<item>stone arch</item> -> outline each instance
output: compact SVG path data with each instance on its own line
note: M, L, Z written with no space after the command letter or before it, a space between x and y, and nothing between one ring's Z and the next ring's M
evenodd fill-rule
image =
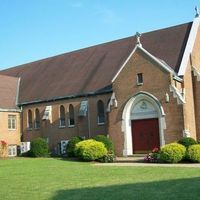
M157 98L151 94L147 92L139 92L129 99L126 104L123 110L122 117L122 125L121 127L124 134L124 144L123 155L125 156L132 155L133 153L132 139L131 120L136 119L146 119L155 117L158 118L159 128L159 136L160 146L162 146L165 144L164 135L164 129L166 128L165 119L165 114L162 106ZM147 112L143 112L137 108L139 107L137 106L145 106L149 106L150 110L149 108ZM144 105L143 105L142 104L144 101ZM146 105L145 104L149 104L147 105Z

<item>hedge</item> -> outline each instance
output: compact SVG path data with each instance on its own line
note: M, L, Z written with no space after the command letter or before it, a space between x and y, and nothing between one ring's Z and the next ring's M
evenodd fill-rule
M85 140L80 142L76 144L75 151L75 155L81 159L87 161L93 161L102 158L106 155L107 155L107 150L102 142L99 142L92 139L88 139L90 140Z
M185 146L182 145L177 143L170 143L172 144L168 144L161 148L160 153L160 157L161 161L171 163L177 163L181 161L184 157L186 152L186 150Z

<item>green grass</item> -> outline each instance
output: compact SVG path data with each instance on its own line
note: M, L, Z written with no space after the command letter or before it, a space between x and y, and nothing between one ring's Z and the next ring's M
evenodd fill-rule
M18 158L14 159L0 160L0 199L3 200L11 199L30 200L41 200L45 199L56 200L120 200L124 199L127 200L131 199L142 200L151 200L160 199L158 200L177 199L185 200L192 199L200 199L200 168L184 168L146 167L122 167L98 166L90 163L78 162L72 162L60 159L46 158Z

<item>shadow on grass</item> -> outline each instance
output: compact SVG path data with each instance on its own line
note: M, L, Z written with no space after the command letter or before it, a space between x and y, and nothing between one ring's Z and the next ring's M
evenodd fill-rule
M144 183L138 183L119 185L115 185L102 187L80 188L79 189L63 190L57 191L52 200L110 200L133 200L131 199L138 200L169 200L173 200L177 199L186 200L192 199L193 200L200 200L200 178L192 178L190 179L183 179L163 181Z

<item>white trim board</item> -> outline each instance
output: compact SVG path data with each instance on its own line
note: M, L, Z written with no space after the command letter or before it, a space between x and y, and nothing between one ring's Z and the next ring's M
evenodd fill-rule
M179 76L183 76L185 73L190 55L192 52L194 45L198 30L200 22L200 17L198 16L199 17L195 17L193 21L191 29L189 35L187 43L185 49L182 59L179 70L178 75Z
M136 51L138 49L139 49L155 62L160 66L166 71L173 74L175 78L176 76L177 78L177 76L173 69L169 66L154 56L140 45L137 44L126 60L116 74L112 80L112 84L114 82L120 73L126 65L132 56Z
M0 108L0 112L23 112L19 109L6 109Z
M132 132L131 123L132 120L131 115L131 110L133 110L134 106L136 106L138 102L142 101L140 100L145 100L153 105L153 106L157 112L157 116L159 125L159 130L160 146L161 146L165 145L165 141L164 130L166 129L165 114L162 106L157 98L151 94L147 92L141 91L133 96L127 101L122 113L121 130L124 136L124 143L123 156L128 156L133 154ZM145 119L145 117L144 116L139 119Z

